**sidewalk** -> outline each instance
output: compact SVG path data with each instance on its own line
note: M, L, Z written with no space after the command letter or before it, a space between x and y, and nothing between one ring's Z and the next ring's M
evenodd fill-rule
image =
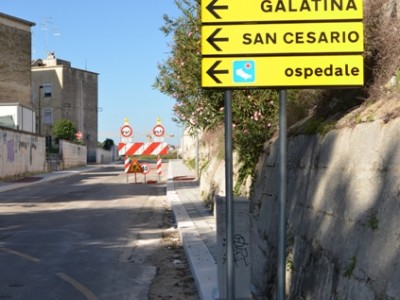
M194 180L196 176L183 164L182 160L170 160L168 167L167 197L171 204L180 234L192 271L198 290L201 300L208 300L216 299L218 296L216 253L216 224L214 216L211 213L204 205L200 197L198 181Z

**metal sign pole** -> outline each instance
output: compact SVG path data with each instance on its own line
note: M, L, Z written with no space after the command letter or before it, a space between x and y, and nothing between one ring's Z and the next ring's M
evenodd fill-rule
M278 259L278 279L277 300L285 300L285 282L286 260L286 202L287 180L287 127L286 104L287 97L286 90L280 90L279 95L279 134L280 156L280 189L279 202L280 206L279 215L280 218L279 225Z
M232 94L231 90L226 90L224 94L225 112L225 159L226 193L226 242L227 246L226 275L227 291L226 295L228 300L235 300L234 281L234 251L233 247L234 235L234 218L233 183L233 170L232 147Z

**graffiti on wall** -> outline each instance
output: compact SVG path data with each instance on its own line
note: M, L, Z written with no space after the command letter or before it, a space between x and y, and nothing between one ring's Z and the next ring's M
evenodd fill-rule
M47 171L45 144L45 138L30 134L0 127L0 180L2 180L9 177L20 176L30 173L41 173Z
M236 267L239 267L239 263L243 263L246 268L250 264L248 260L249 259L248 244L243 236L239 234L235 234L234 237L233 242L234 262ZM227 258L225 252L223 260L224 264L226 263ZM226 246L226 239L224 239L224 244L222 245Z
M14 140L11 140L7 141L7 160L11 162L14 162L15 160L15 145Z

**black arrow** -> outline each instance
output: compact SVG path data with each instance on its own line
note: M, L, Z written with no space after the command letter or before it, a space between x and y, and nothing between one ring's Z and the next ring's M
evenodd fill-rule
M207 39L207 40L211 45L212 46L218 51L222 51L222 49L215 43L218 42L228 42L229 40L229 38L218 38L216 37L218 33L223 29L221 28L217 28Z
M206 7L207 9L215 18L220 19L221 19L221 16L216 13L216 10L226 10L228 9L228 5L214 5L220 0L212 0L210 4Z
M220 60L217 61L216 61L206 73L217 83L222 83L220 79L214 75L218 74L229 74L229 70L215 70L222 61Z

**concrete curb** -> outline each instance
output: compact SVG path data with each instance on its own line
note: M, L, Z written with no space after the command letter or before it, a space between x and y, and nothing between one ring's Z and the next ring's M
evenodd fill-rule
M175 190L174 183L171 174L171 164L169 164L168 169L167 194L167 198L171 205L175 217L182 242L184 246L185 252L188 258L192 273L195 280L199 295L202 300L210 300L218 298L218 290L217 265L209 250L203 241L194 224L186 211L178 194Z

